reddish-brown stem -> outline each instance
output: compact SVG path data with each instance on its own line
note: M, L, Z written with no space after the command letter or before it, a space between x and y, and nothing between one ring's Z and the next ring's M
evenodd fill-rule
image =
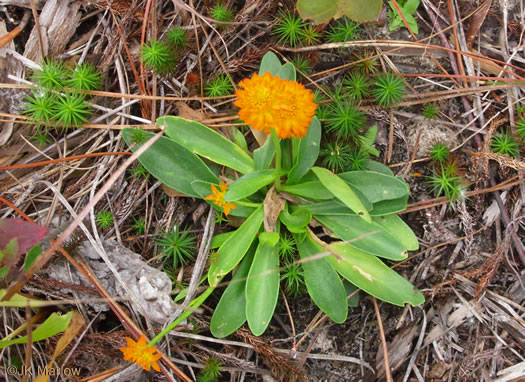
M62 162L69 161L86 158L102 156L115 155L131 155L131 152L103 152L99 153L94 153L84 154L62 158L55 159L44 161L32 163L15 165L7 166L1 166L0 171L3 171L15 169L29 168L42 166L54 163L58 163Z

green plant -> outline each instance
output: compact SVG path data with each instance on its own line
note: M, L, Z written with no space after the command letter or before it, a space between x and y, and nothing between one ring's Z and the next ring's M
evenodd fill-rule
M153 70L162 75L169 73L175 68L176 59L172 51L168 45L164 42L155 40L151 40L149 44L145 44L142 48L142 59L145 65L149 68Z
M91 64L85 62L79 65L76 65L75 69L71 69L68 73L68 78L66 81L67 86L77 90L87 90L85 91L97 90L100 88L101 80L101 76L99 71Z
M131 176L129 177L133 178L133 177L146 179L149 173L148 172L140 163L138 165L134 167L129 169Z
M144 235L146 232L145 219L142 217L138 218L133 217L133 221L132 230L138 235Z
M220 97L229 95L233 93L234 88L229 79L226 75L222 74L217 76L212 80L208 82L205 86L205 92L208 97Z
M515 128L516 134L517 134L521 141L525 141L525 117L521 117L516 123Z
M293 258L297 252L296 246L295 243L295 239L291 235L284 233L286 234L281 235L279 241L278 245L279 247L279 253L281 257L281 258L286 259Z
M305 289L304 272L301 265L292 258L284 261L283 267L284 269L281 276L280 281L285 283L285 289L290 296L296 297L302 293Z
M55 112L56 98L54 94L47 90L44 90L32 91L32 95L26 95L26 99L25 110L22 111L23 114L28 115L32 124L36 126L38 130L43 125L47 127L55 118Z
M161 247L161 252L164 256L164 258L172 258L173 264L173 268L177 268L179 265L183 265L190 259L194 258L193 252L196 250L195 243L196 239L194 235L191 234L189 230L180 231L179 226L176 226L168 231L163 233L160 238L156 240L155 245Z
M95 221L98 226L103 229L106 229L112 226L114 222L114 218L112 213L108 210L103 210L96 214L96 219Z
M361 150L365 153L375 156L379 156L379 153L375 147L374 148L374 143L376 139L378 130L377 131L377 126L374 125L367 130L363 135L359 137L359 146Z
M299 73L303 73L306 75L308 75L312 72L312 68L309 60L305 57L301 55L299 55L294 57L291 61L294 66Z
M375 75L378 70L378 64L375 58L371 58L370 53L364 50L364 53L355 55L354 66L355 64L355 70L367 76Z
M414 34L418 34L418 26L416 21L413 15L416 11L420 3L420 0L398 0L397 3L400 9L410 28ZM401 17L395 7L392 1L387 1L391 9L389 10L388 15L391 21L390 20L389 30L393 31L400 27L400 26L405 27L405 25Z
M302 41L305 46L309 46L314 45L319 43L320 41L321 34L317 31L313 25L309 23L304 27L303 32Z
M334 26L331 26L331 31L327 32L326 37L329 42L336 43L351 41L359 38L359 31L360 25L344 17L343 19L338 21Z
M38 131L37 134L30 137L40 148L43 147L47 146L51 141L48 136L48 132L44 130L45 131Z
M225 215L222 211L216 211L216 224L227 224L229 221Z
M366 76L359 72L353 72L347 77L343 80L343 84L345 92L349 95L351 99L359 102L370 94L370 81Z
M335 133L337 137L347 139L354 143L358 143L358 137L362 134L365 127L366 117L365 113L359 110L357 106L350 102L343 102L333 102L330 106L326 124L329 131Z
M327 119L328 118L329 110L329 106L328 99L324 92L317 88L314 92L314 102L318 105L316 111L316 115L318 119L323 121Z
M130 137L131 141L132 142L138 145L145 143L150 137L145 130L138 128L132 128L130 133Z
M249 153L241 146L201 123L174 116L159 117L155 123L165 126L166 137L161 137L137 158L152 175L168 186L189 196L206 201L226 214L245 219L231 231L214 236L210 245L213 250L207 274L207 289L190 302L186 311L157 335L149 344L154 345L207 299L230 273L236 269L213 312L210 329L214 336L223 337L233 333L246 322L254 335L261 335L270 323L277 303L281 276L279 242L284 235L293 235L301 262L306 288L313 302L336 323L344 322L348 314L347 294L341 278L346 279L362 290L384 301L400 306L406 303L417 305L424 302L424 297L408 281L384 264L379 258L397 261L408 258L407 252L418 248L417 237L396 213L406 208L409 191L408 185L387 167L370 159L366 165L374 171L354 171L337 174L316 165L321 139L321 124L314 114L313 94L295 80L294 65L282 64L274 53L269 52L263 57L259 73L242 81L236 93L240 119L270 136L265 144ZM314 221L331 233L330 243L325 242L312 231ZM133 129L122 129L123 138L133 152L141 146L132 144ZM294 197L283 198L283 192Z
M316 110L316 115L319 120L325 122L328 118L330 110L329 109L329 104L327 103L322 103L324 104L319 104L317 109Z
M320 87L318 88L316 88L313 93L314 95L314 102L317 104L319 104L323 102L328 100L328 98L325 92L327 90Z
M429 153L433 161L440 164L443 164L448 160L449 156L449 149L447 144L439 142L437 142L433 144L429 150Z
M369 154L365 151L360 148L354 148L349 152L348 159L348 164L347 171L361 171L365 169L365 166L369 160Z
M64 64L53 59L48 58L43 61L41 70L36 70L33 77L39 87L46 89L56 89L58 90L63 88L65 83L66 75L66 70Z
M492 150L496 153L507 155L511 157L516 157L519 155L520 149L519 150L520 145L508 131L504 132L501 132L494 135L491 140L491 146Z
M188 36L186 30L180 27L173 27L168 31L166 35L166 39L176 48L183 48L187 46L188 44Z
M38 70L33 77L40 89L33 91L32 96L26 96L27 103L23 113L29 116L31 122L37 126L38 133L42 125L46 126L45 132L51 123L57 123L61 128L78 127L87 121L91 112L89 106L85 101L85 96L75 92L65 91L64 94L57 93L67 86L77 90L95 90L100 84L100 73L90 64L77 65L75 69L66 70L63 64L47 58L42 65L42 70ZM44 142L41 135L40 140Z
M346 91L342 84L337 84L336 86L335 84L331 92L329 92L332 99L337 102L343 102L344 100L348 100L349 97Z
M304 39L305 33L305 23L296 14L289 12L283 12L278 19L272 32L273 34L277 35L278 39L277 44L286 43L292 47L295 47L300 41Z
M405 93L405 85L402 78L398 76L388 72L380 75L375 79L374 83L374 87L372 90L372 94L380 106L388 107L401 101Z
M219 3L220 4L218 4L211 8L210 13L211 17L216 21L218 26L222 27L226 27L229 25L225 23L232 22L234 18L234 14L232 10L231 10L226 6Z
M221 370L224 364L217 358L212 356L207 358L204 362L204 367L199 374L197 378L197 382L216 382L221 375Z
M451 203L462 197L465 186L462 178L458 175L455 163L450 163L446 165L441 165L439 170L433 172L432 176L429 177L429 183L432 187L432 192L435 192L438 197L444 195Z
M435 104L429 103L427 105L426 103L423 109L423 116L426 118L431 120L436 119L439 113L439 109L437 108Z
M320 154L322 158L322 165L328 169L334 172L342 172L347 168L349 164L349 160L351 149L348 145L342 144L339 142L328 142L325 147L325 148L321 150Z
M54 106L54 118L58 124L64 128L74 127L79 127L84 123L88 122L87 117L92 113L88 105L85 101L85 96L80 94L67 92L62 96L58 97Z

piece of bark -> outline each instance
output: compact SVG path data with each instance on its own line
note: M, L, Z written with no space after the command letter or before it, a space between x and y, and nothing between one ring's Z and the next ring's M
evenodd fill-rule
M77 1L61 0L48 0L45 4L39 16L39 20L43 47L43 55L53 57L63 52L67 44L75 32L80 22L81 14L79 10L81 4ZM36 26L34 26L25 47L24 56L34 61L40 62L42 58L41 50Z
M280 213L285 207L285 200L281 198L275 190L274 186L272 186L267 193L264 202L264 227L266 232L276 232L276 224Z
M112 241L104 241L103 246L109 260L115 267L128 288L138 299L139 306L137 310L150 320L160 324L165 324L175 311L175 304L171 298L172 284L170 278L163 272L147 264L141 255L137 254L116 242ZM109 269L107 265L100 257L88 240L79 245L78 251L83 257L93 273L111 296L127 298L128 294ZM83 286L90 286L89 282L75 269L71 267L71 274L65 264L57 263L52 266L49 275L53 279L67 283L73 283ZM90 302L88 304L96 311L105 311L109 309L106 303ZM63 292L71 292L66 287Z
M38 9L40 9L45 0L3 0L5 1L0 0L0 6L16 6L31 9L32 5L33 1Z

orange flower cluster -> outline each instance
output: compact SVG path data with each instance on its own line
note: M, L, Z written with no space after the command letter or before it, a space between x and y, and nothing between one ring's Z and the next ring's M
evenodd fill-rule
M205 200L213 200L215 205L220 206L218 207L223 207L224 213L227 217L230 212L230 210L238 208L232 203L223 201L228 187L227 184L221 182L219 185L220 191L212 184L211 186L212 194L205 197Z
M158 372L160 372L160 368L157 361L163 356L159 353L155 354L158 350L153 346L147 346L146 340L143 335L136 343L132 338L126 337L127 347L120 348L124 356L124 360L131 362L135 362L145 370L149 371L151 367Z
M236 91L237 100L233 104L240 108L239 115L244 122L256 129L270 134L270 128L275 129L278 138L287 138L291 137L302 138L306 135L307 130L317 107L313 101L314 97L313 93L302 85L295 81L284 80L267 72L261 76L254 74L251 78L242 80L239 84L240 89Z

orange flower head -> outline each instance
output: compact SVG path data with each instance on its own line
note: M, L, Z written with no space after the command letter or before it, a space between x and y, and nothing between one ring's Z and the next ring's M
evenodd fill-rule
M220 182L219 186L220 190L218 190L212 183L211 188L212 194L208 195L204 200L213 200L215 205L222 207L226 216L230 213L230 211L237 208L233 203L223 201L228 187L227 184Z
M295 81L283 80L284 84L283 88L278 96L278 106L277 121L274 127L279 138L286 138L291 137L302 138L306 135L308 127L318 105L313 102L314 97L313 93L302 85Z
M304 137L317 107L313 101L314 97L311 91L295 81L284 80L267 72L262 77L255 73L251 78L242 80L239 84L240 89L236 91L237 100L233 104L240 108L239 115L242 120L256 129L270 134L270 128L274 128L278 137L283 138L295 137L300 138Z
M126 337L127 347L120 348L124 356L124 360L131 362L135 362L145 370L149 371L151 367L158 372L160 372L160 368L157 361L161 358L162 354L156 353L157 349L153 346L147 346L146 340L143 335L136 343L132 338Z

